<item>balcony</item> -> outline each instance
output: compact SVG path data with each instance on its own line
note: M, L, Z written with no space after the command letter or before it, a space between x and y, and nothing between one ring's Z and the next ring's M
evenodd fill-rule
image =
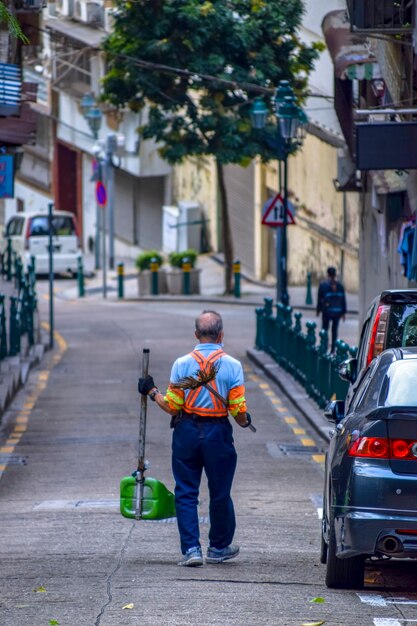
M347 4L352 31L358 32L362 32L367 34L374 33L393 35L407 34L412 32L414 19L413 8L414 0L347 0Z

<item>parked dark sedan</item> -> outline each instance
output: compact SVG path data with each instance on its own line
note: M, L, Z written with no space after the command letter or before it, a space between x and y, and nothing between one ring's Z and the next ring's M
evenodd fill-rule
M343 401L334 401L326 408L325 416L336 424L326 457L321 556L322 563L327 563L326 586L333 588L363 588L365 559L373 555L400 558L417 558L417 348L397 348L387 350L372 361L365 372L345 415Z
M386 290L372 301L365 316L360 334L357 357L349 360L352 374L349 388L345 402L348 408L356 392L357 387L361 384L362 376L372 360L387 348L417 346L417 289L404 289L402 290ZM342 378L346 361L341 366Z

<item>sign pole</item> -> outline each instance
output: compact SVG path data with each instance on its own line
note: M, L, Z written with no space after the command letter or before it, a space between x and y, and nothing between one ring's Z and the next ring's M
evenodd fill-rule
M102 236L102 256L103 278L103 298L107 298L106 254L106 211L107 195L106 188L101 179L101 174L100 176L100 180L97 181L96 188L96 199L98 204L101 208ZM100 161L100 175L102 172L102 165Z
M48 249L49 253L49 317L50 335L49 344L51 351L54 347L54 315L53 286L54 282L53 259L53 231L52 212L54 204L52 201L48 205L48 209L49 243Z

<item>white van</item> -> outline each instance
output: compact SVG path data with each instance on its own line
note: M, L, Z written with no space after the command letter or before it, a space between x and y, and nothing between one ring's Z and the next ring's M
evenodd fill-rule
M47 213L35 212L37 213L19 213L12 217L7 223L2 244L2 252L6 249L9 236L12 243L12 249L20 256L25 270L26 270L31 260L31 256L35 257L35 269L37 274L45 274L49 272L49 218ZM74 215L70 212L62 211L54 211L52 215L53 243L53 268L55 273L69 272L75 274L78 269L78 259L82 258L82 254Z

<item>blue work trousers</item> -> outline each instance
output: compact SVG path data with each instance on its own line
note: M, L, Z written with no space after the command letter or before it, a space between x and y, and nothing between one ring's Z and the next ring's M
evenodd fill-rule
M207 476L210 500L209 511L210 520L209 541L211 547L222 549L232 542L236 525L234 508L230 493L237 462L237 454L234 446L232 426L227 418L218 418L208 421L198 421L194 419L183 419L174 427L172 446L172 466L175 483L175 501L178 527L180 535L181 549L183 555L189 548L200 546L200 539L198 513L198 498L203 468Z

